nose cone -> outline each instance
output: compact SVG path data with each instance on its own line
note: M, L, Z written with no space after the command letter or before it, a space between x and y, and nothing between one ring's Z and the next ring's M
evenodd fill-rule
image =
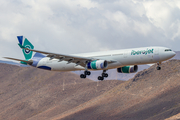
M171 58L175 56L176 54L173 50L170 56L171 56Z

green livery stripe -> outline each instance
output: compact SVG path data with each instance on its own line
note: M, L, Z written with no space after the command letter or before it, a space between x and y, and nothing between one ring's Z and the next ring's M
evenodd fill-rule
M130 66L124 66L126 67L122 67L122 72L125 73L129 73Z
M91 63L91 68L93 69L97 69L96 65L96 61L98 61L96 60L92 62Z

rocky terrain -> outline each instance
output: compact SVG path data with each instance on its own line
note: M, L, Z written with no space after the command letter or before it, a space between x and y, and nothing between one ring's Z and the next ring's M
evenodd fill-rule
M80 79L79 75L69 72L51 72L37 69L31 67L27 68L4 64L0 64L1 73L0 74L0 119L13 120L20 120L24 119L31 120L98 120L142 120L146 119L149 120L178 119L180 111L180 60L171 60L162 64L162 70L157 72L155 64L149 68L137 73L133 78L127 81L113 80L107 80L100 82L96 82L89 79Z

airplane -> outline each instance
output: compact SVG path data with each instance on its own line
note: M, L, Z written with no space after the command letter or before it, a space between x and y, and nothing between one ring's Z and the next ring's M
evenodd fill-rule
M91 71L103 70L101 71L103 71L101 76L98 76L98 80L104 81L103 80L108 77L108 74L105 72L110 69L117 69L118 74L119 73L134 73L138 71L138 65L146 64L150 64L157 63L157 70L161 70L161 63L175 56L177 54L169 48L156 46L150 47L146 47L127 49L117 50L105 51L89 53L73 54L71 55L63 54L48 52L37 50L35 50L33 45L30 43L28 39L23 36L17 36L19 42L18 44L20 48L21 48L25 58L25 60L18 59L9 57L4 57L4 58L13 60L20 61L21 64L29 65L38 68L53 71L78 71L83 70L85 74L81 74L80 77L85 79L87 76L91 75ZM33 52L35 52L34 56Z

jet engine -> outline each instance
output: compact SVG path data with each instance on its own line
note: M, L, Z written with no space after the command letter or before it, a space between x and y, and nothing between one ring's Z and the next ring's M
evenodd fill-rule
M94 60L96 61L92 61L88 63L87 64L87 68L90 69L99 70L107 68L108 64L106 60Z
M117 68L117 72L122 73L134 73L138 71L138 66L136 65L132 66L126 66L119 68Z

